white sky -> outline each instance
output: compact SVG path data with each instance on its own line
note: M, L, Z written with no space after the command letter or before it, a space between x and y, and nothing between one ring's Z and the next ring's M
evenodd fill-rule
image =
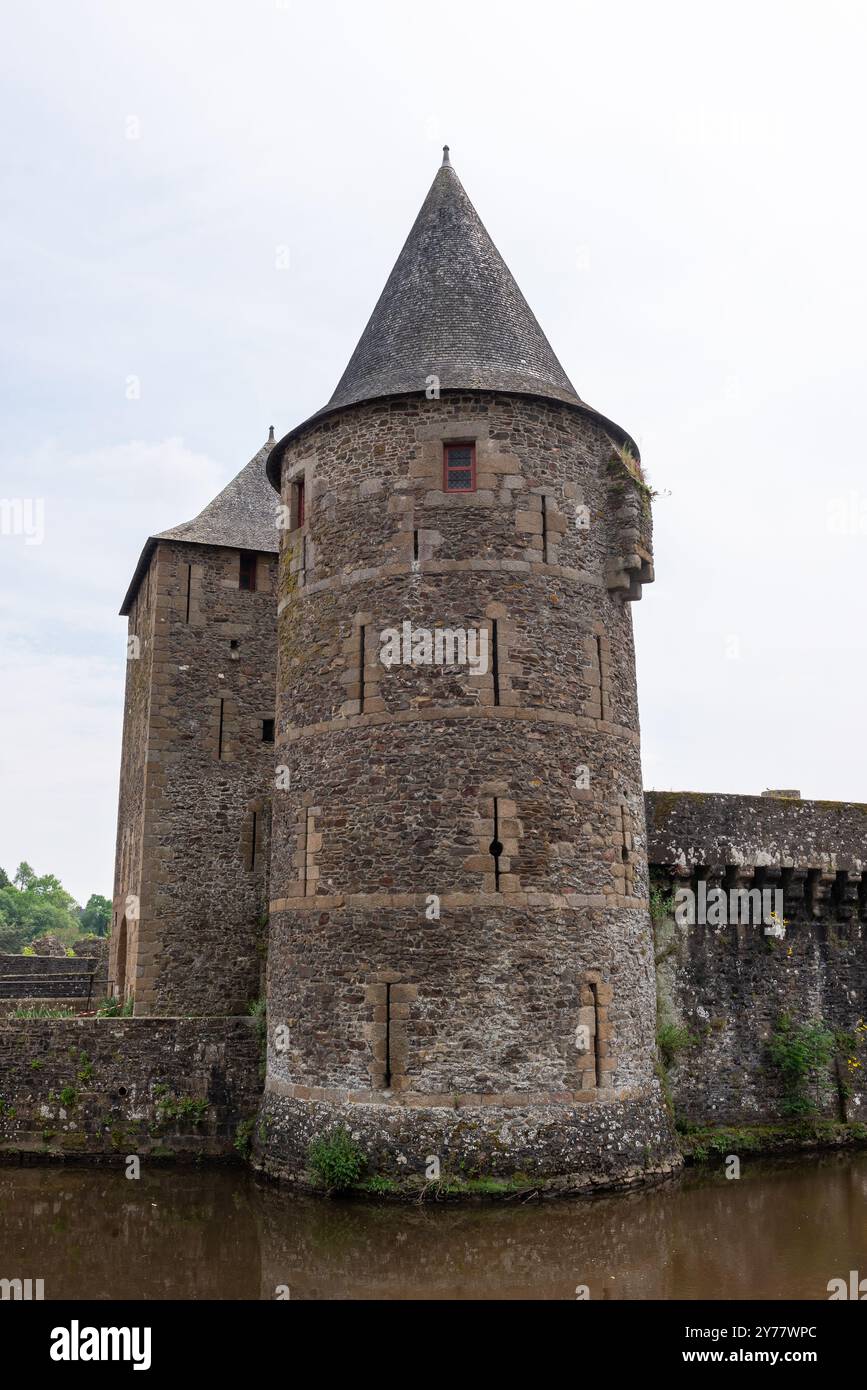
M272 422L279 435L325 402L342 371L437 169L442 143L581 396L634 433L655 486L657 581L635 608L646 786L753 793L783 785L814 797L867 800L863 720L867 503L864 457L866 7L859 3L739 0L722 7L668 0L577 3L295 4L288 0L49 0L6 10L0 55L2 156L0 497L45 500L44 543L0 534L0 863L11 873L21 858L58 875L78 898L111 891L126 629L116 612L146 535L194 515L261 445ZM141 399L127 400L127 377L140 378Z

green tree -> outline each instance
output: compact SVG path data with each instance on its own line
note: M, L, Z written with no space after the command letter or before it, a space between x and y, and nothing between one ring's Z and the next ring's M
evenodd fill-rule
M66 891L57 877L51 874L39 876L25 860L19 865L11 884L4 872L0 883L0 952L19 952L37 936L52 934L70 946L82 933L80 920L81 911L71 894Z
M80 919L80 926L83 933L93 934L100 936L106 935L111 916L112 905L109 899L97 894L92 894L82 912Z

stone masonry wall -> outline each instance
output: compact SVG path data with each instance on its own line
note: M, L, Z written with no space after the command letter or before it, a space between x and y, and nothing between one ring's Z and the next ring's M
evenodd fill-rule
M74 957L46 955L0 954L0 1014L9 1013L20 1005L29 1007L39 1000L51 1001L53 1008L61 1004L73 1004L78 1008L95 1008L107 993L107 940L82 942L82 949L88 952Z
M293 516L295 482L305 479L306 522L286 535L279 570L278 765L285 777L275 794L269 958L269 1026L286 1025L282 1046L270 1052L268 1089L285 1100L355 1106L373 1124L368 1107L499 1107L515 1117L522 1107L608 1101L645 1103L657 1090L653 1075L654 1001L631 616L623 594L651 575L647 498L597 425L565 406L525 399L455 393L436 401L405 399L367 404L311 427L286 449L282 501ZM473 629L487 640L487 663L383 664L380 634L408 623L426 629ZM443 492L443 443L475 441L478 490L463 494ZM381 1121L393 1135L414 1125L410 1114ZM558 1146L550 1136L539 1147L538 1164ZM575 1044L579 1023L588 1028L589 1044Z
M776 889L781 891L785 934L782 938L765 931L764 924L677 925L671 915L656 925L661 1024L687 1029L691 1042L677 1052L668 1080L680 1117L697 1124L776 1121L787 1118L787 1097L782 1078L768 1056L768 1044L785 1015L796 1025L820 1022L833 1032L862 1037L857 1024L867 1018L867 902L863 869L867 859L867 806L793 799L678 793L646 793L651 870L661 899L683 886L696 889L699 882L727 889ZM867 1047L841 1048L814 1097L820 1113L834 1119L867 1120Z
M0 1021L0 1163L32 1154L51 1157L123 1158L126 1154L185 1157L237 1155L234 1146L238 1123L254 1116L261 1090L259 1040L253 1019L114 1019Z
M145 811L157 599L155 557L152 557L129 612L128 625L126 680L111 932L110 975L123 997L129 993L135 983L135 964L138 954L138 903L142 892L142 863Z
M239 588L239 551L227 548L160 541L152 566L156 607L146 776L144 853L140 881L139 943L134 981L136 1014L236 1014L261 993L264 961L274 744L263 740L263 722L274 718L274 577L276 556L259 553L255 591Z
M36 987L41 980L54 976L66 974L81 974L89 976L100 966L101 961L91 956L66 957L12 954L0 954L0 981L10 977L26 977L31 979Z
M833 1032L853 1033L867 1014L867 951L861 924L788 923L784 940L764 937L760 927L669 927L658 937L663 948L675 943L675 950L661 966L662 992L660 1019L687 1028L692 1041L678 1052L670 1072L670 1087L678 1115L695 1124L760 1123L789 1119L782 1076L769 1060L768 1045L784 1015L796 1025L820 1021ZM845 1050L840 1058L840 1076L851 1093L841 1093L835 1064L828 1068L818 1092L809 1088L820 1113L834 1119L867 1122L867 1056L863 1047ZM847 1066L850 1055L859 1064L855 1069Z

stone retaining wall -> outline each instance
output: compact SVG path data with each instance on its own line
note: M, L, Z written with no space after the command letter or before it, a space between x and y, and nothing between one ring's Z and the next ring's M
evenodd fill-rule
M34 1156L120 1160L127 1155L182 1158L238 1156L235 1146L239 1123L254 1117L260 1096L259 1041L255 1020L245 1017L226 1018L102 1019L0 1021L0 1162Z

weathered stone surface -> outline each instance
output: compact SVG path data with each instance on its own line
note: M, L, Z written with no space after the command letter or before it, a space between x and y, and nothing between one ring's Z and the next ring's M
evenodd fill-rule
M263 740L263 721L274 718L274 555L259 553L255 592L239 588L239 550L160 540L129 612L130 635L140 642L138 658L129 660L118 828L110 980L121 995L134 993L136 1013L240 1014L260 994L264 957L271 786L273 782L274 744Z
M432 1144L444 1165L467 1161L464 1132L521 1133L520 1158L550 1177L583 1171L594 1180L633 1167L646 1146L658 1170L673 1152L654 1075L655 1009L630 608L605 583L606 566L622 546L623 499L640 485L618 466L606 432L566 404L467 393L364 405L308 428L284 452L282 501L287 509L302 475L307 499L305 525L287 535L281 556L278 643L278 761L288 769L287 787L274 793L268 983L270 1053L267 1110L283 1136L261 1146L260 1161L286 1172L304 1161L311 1124L298 1118L309 1103L321 1127L332 1110L361 1132L386 1168L395 1164L394 1145ZM489 660L385 664L382 634L412 628L484 632ZM443 442L474 439L480 477L506 469L513 485L494 495L442 493ZM483 1171L516 1166L507 1141L495 1162L493 1137L476 1155ZM589 1055L575 1034L589 1007L596 1018ZM575 525L577 495L591 507L592 525ZM449 1107L460 1097L460 1126Z
M672 1152L669 1121L659 1097L574 1105L551 1104L534 1109L466 1106L446 1108L352 1104L333 1105L292 1100L268 1093L261 1110L259 1132L267 1135L266 1142L256 1141L256 1165L268 1174L306 1185L311 1179L306 1171L308 1143L337 1126L348 1129L365 1155L368 1171L398 1179L423 1180L432 1158L439 1158L441 1177L524 1177L541 1186L552 1185L562 1193L585 1193L608 1187L628 1187L677 1169L680 1160Z
M239 1122L252 1119L260 1095L258 1034L253 1019L116 1019L0 1021L0 1161L11 1161L23 1154L122 1159L128 1154L185 1157L238 1157L234 1144Z
M867 804L805 800L780 794L756 796L652 791L646 794L650 860L662 866L682 864L769 866L860 872L867 866Z
M49 1001L52 1007L73 1006L79 1009L94 1007L105 997L107 990L107 962L109 942L107 938L83 941L74 957L66 956L67 947L56 938L36 937L33 948L36 954L0 955L0 1014L6 1014L20 1006L31 1007L39 1001Z
M782 1075L771 1063L767 1048L784 1015L796 1026L819 1021L832 1032L853 1034L867 1011L867 959L863 923L833 925L789 921L783 940L765 937L761 927L674 927L672 923L660 939L676 948L661 967L661 1019L687 1030L690 1041L678 1051L669 1074L670 1091L679 1118L699 1125L761 1123L792 1119ZM867 1058L863 1045L840 1053L845 1092L840 1091L834 1065L823 1069L808 1086L808 1097L817 1107L817 1113L836 1120L867 1121ZM858 1066L849 1068L850 1055Z
M647 792L646 801L651 868L662 900L682 889L767 894L766 902L785 931L781 937L766 931L767 922L741 920L748 915L729 900L726 925L677 925L672 916L656 925L662 1021L681 1030L690 1042L678 1050L669 1077L673 1100L680 1116L694 1124L767 1122L791 1118L784 1080L769 1056L769 1044L785 1017L794 1027L820 1023L831 1032L854 1039L855 1046L839 1044L833 1064L817 1074L809 1096L819 1113L833 1119L862 1120L867 1116L867 1050L859 1024L867 1015L867 874L867 805L806 801L780 794L751 796Z
M648 911L648 859L630 606L653 576L650 494L626 434L580 401L447 163L438 177L350 364L326 409L263 450L196 520L148 539L124 604L136 650L128 670L110 978L117 993L135 996L136 1015L233 1014L260 992L263 914L269 901L267 1079L254 1161L266 1171L303 1182L310 1139L346 1124L378 1172L420 1174L433 1155L447 1172L511 1177L518 1170L559 1191L631 1184L678 1162L656 1072L654 946ZM778 1118L783 1097L767 1066L767 1041L783 1012L851 1032L865 1008L867 807L800 801L779 792L755 798L648 793L649 857L660 889L699 882L781 890L790 922L782 942L755 928L660 927L657 952L664 1020L690 1035L668 1077L677 1110L694 1121ZM118 1024L138 1068L175 1077L182 1063L201 1084L206 1053L233 1115L259 1086L248 1046L236 1053L233 1021L138 1018ZM446 491L442 453L447 442L474 444L475 491ZM31 1081L21 1060L20 1033L5 1080L32 1122ZM819 1107L863 1113L856 1075ZM240 588L240 550L258 552L256 592ZM274 531L265 471L279 491L287 529ZM435 633L448 634L450 656L424 654ZM262 741L262 723L273 716L276 679L276 747ZM386 634L397 635L399 656L383 661ZM97 1134L98 1097L82 1127ZM474 660L456 643L473 633Z

